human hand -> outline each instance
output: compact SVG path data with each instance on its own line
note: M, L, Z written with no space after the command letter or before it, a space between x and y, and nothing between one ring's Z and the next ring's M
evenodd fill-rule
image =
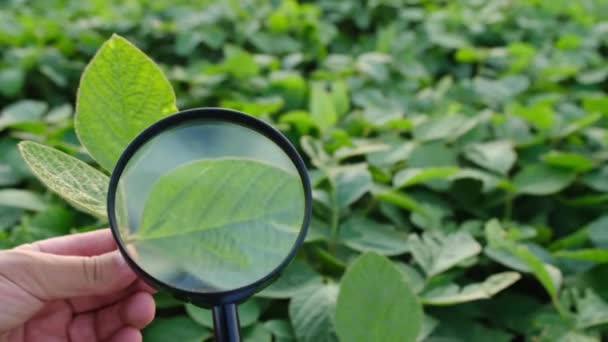
M132 342L143 340L140 330L153 320L156 306L151 295L153 290L137 279L118 251L109 229L96 231L45 240L0 252L0 342L18 342L109 341Z

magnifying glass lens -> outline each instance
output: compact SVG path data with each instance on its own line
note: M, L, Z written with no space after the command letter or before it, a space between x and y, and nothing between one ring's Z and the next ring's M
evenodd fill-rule
M119 239L132 260L151 277L176 289L200 293L212 293L233 290L256 282L280 266L292 249L302 228L305 215L305 191L298 170L287 154L273 141L254 129L235 123L204 119L199 119L170 127L146 141L129 159L120 176L116 190L114 211Z

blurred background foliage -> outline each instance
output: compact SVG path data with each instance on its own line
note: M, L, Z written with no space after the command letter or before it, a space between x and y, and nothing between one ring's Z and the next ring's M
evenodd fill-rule
M244 111L277 125L306 156L314 185L315 215L306 247L280 283L240 308L245 338L251 341L335 341L336 285L354 257L370 250L390 257L425 308L419 341L600 341L608 325L608 149L608 0L476 0L448 1L414 0L223 1L149 0L132 1L4 0L0 7L0 247L5 248L42 238L102 227L107 224L73 209L35 180L19 155L16 144L24 139L42 142L91 162L75 136L72 117L79 77L94 53L113 32L126 37L160 64L177 92L178 107L221 106ZM144 335L148 341L202 341L210 336L208 315L159 294L159 317Z

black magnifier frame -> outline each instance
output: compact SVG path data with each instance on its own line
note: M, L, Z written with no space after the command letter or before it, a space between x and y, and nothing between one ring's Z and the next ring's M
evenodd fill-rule
M127 147L118 160L110 179L107 198L107 211L111 230L119 250L131 268L145 281L157 289L166 291L179 299L201 307L212 309L214 324L214 330L216 341L240 341L238 315L236 305L250 297L272 283L295 256L297 251L304 241L309 226L312 209L312 198L310 182L305 164L298 152L286 137L273 127L261 120L241 112L229 109L212 107L191 109L179 112L158 121L141 132ZM189 123L196 123L201 121L220 122L239 125L257 132L269 139L282 149L295 166L300 177L304 192L304 199L305 203L303 221L297 237L291 249L281 263L268 274L252 283L235 289L212 293L200 293L186 290L172 286L155 278L144 270L132 259L123 243L119 232L115 209L117 189L121 175L136 152L149 141L158 135L174 127Z

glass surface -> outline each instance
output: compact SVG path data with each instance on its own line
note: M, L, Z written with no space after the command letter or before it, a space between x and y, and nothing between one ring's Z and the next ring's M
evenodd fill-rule
M210 293L231 290L253 283L271 272L285 259L296 241L305 215L305 198L302 182L295 166L285 152L271 140L256 131L233 123L205 120L200 120L168 129L149 140L131 157L119 179L114 209L120 237L132 259L152 277L176 288L201 293Z

